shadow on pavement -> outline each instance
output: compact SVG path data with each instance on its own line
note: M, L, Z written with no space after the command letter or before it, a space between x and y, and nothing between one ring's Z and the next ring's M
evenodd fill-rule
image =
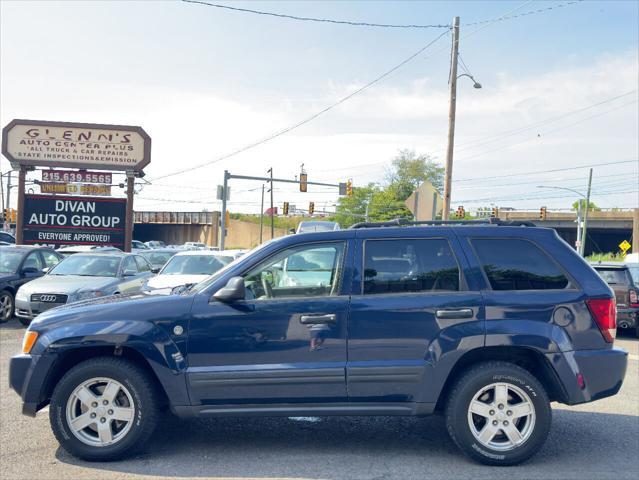
M631 478L639 468L639 461L635 454L639 447L639 417L634 416L560 410L554 410L553 426L548 441L542 450L525 465L509 468L494 468L478 465L463 457L449 438L442 417L415 418L403 417L327 417L315 422L302 421L283 418L232 418L181 420L171 416L167 417L141 455L124 461L105 463L89 463L77 460L58 447L56 456L62 462L95 470L98 478L100 470L163 477L288 477L318 479L327 478L495 478L562 478Z

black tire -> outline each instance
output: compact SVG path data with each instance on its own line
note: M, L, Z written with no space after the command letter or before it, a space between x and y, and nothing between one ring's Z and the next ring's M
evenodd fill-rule
M516 365L506 362L492 361L479 364L464 373L455 383L451 390L447 400L445 415L448 432L454 442L466 455L480 463L497 466L515 465L524 462L535 454L543 445L549 433L552 413L548 396L542 384L528 371ZM528 395L534 408L534 419L529 435L523 443L506 451L492 448L479 442L471 430L469 416L470 404L476 394L494 383L508 384ZM499 435L504 435L505 430L499 430Z
M29 326L32 320L28 318L25 318L17 316L18 321L24 326L27 327Z
M15 303L13 294L7 290L2 290L0 293L0 305L5 305L7 310L3 309L0 313L0 323L4 323L10 320L14 316Z
M158 397L154 383L142 369L124 359L112 357L99 357L82 362L70 370L58 383L52 395L49 416L53 432L60 445L69 453L84 460L93 461L110 461L132 455L146 444L157 424L159 411ZM104 446L95 446L86 444L75 436L69 427L66 414L67 402L75 389L84 382L96 377L105 377L117 381L130 392L135 410L135 414L129 431L116 443Z

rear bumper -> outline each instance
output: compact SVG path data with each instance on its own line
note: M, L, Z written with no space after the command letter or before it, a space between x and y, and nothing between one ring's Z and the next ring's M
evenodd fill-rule
M627 368L628 354L625 350L616 348L601 350L586 350L547 354L548 359L554 367L564 389L566 403L571 405L589 402L615 395L621 388ZM582 374L584 382L583 388L579 385L578 376Z
M20 395L23 401L22 413L29 416L35 416L36 412L46 403L47 399L43 397L43 388L46 384L48 373L55 359L55 355L48 354L43 356L35 355L17 355L11 358L9 368L9 381L10 387Z

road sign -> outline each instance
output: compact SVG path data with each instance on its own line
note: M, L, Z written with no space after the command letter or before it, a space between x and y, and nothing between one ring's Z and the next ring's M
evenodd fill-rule
M20 166L38 166L92 168L123 171L141 171L150 161L151 139L141 127L82 123L25 120L13 120L2 130L2 152L16 169Z
M626 240L623 240L619 245L620 248L624 254L631 248L631 244Z
M42 182L39 184L41 193L52 194L86 195L93 196L111 196L111 186L102 184L92 184L70 183L58 183Z

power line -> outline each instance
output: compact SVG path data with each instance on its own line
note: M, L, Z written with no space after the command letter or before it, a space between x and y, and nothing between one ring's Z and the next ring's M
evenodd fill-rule
M463 24L461 26L470 26L479 25L490 22L503 21L541 13L544 13L551 10L556 9L575 4L582 2L584 0L574 0L572 1L566 2L538 9L528 11L517 14L509 15L508 14L496 19L491 20L489 19Z
M436 42L446 34L450 30L446 30L432 41L417 52L364 86L308 118L302 121L261 140L248 145L216 159L191 167L157 177L151 180L160 179L184 173L208 166L231 157L260 145L291 131L313 120L328 111L341 104L392 74L400 68L411 61ZM479 32L487 28L505 16L511 15L533 1L534 0L527 0L526 2L508 11L504 16L496 18L490 21L464 36L461 38L466 38ZM443 50L443 48L429 55L431 56Z
M586 165L580 165L556 169L532 171L493 176L479 177L468 178L455 180L457 182L463 182L477 180L487 180L499 178L517 177L518 176L539 174L573 170L601 166L615 165L620 164L633 163L637 163L639 159L634 159L632 160L628 160L609 162L605 162Z
M198 0L182 0L183 2L204 5L210 7L222 9L265 16L270 16L280 18L300 21L324 23L337 24L362 27L392 28L399 29L415 29L450 28L449 24L433 24L429 25L411 24L387 24L373 23L358 21L351 21L331 19L324 18L306 17L255 10L211 3Z
M239 149L210 161L205 162L201 164L157 177L152 180L156 180L188 172L219 162L274 139L306 124L314 120L320 116L345 102L376 84L420 55L431 46L448 33L448 29L410 56L365 85L347 95L336 102L330 105L301 121L260 140L247 145Z
M198 4L214 8L223 9L232 11L299 21L335 24L362 27L389 28L398 29L422 29L445 28L451 28L451 24L397 24L375 23L359 21L352 21L300 16L263 11L212 3L199 0L181 0L186 3ZM464 24L462 26L473 26L500 21L504 21L525 16L542 13L552 10L578 3L583 0L575 0L543 8L512 15L506 14L496 19L486 19Z

